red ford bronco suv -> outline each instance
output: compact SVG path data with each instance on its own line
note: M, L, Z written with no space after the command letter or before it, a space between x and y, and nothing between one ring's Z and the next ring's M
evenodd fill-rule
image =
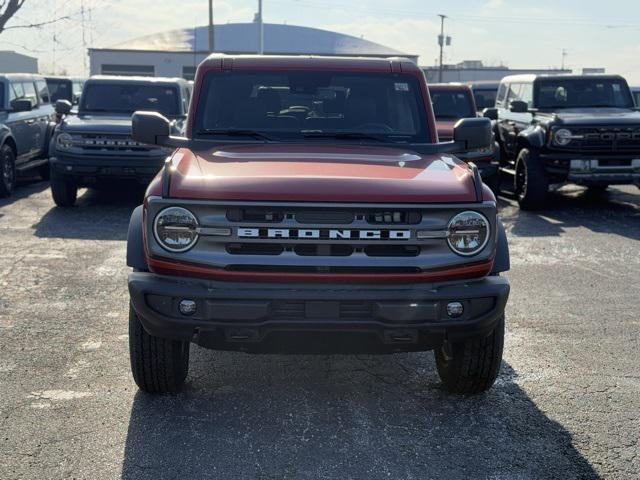
M509 269L509 253L504 229L498 219L495 197L483 183L476 167L457 159L454 153L487 148L491 140L491 122L483 117L458 121L451 142L438 143L435 121L424 76L415 64L404 59L238 56L212 55L198 67L185 138L172 136L170 121L157 112L136 112L133 116L133 136L139 142L176 148L149 187L143 204L133 212L128 235L127 264L134 269L128 280L130 295L130 352L133 376L140 389L152 392L178 391L187 376L190 341L212 349L286 353L364 352L377 353L434 350L438 372L447 390L460 393L482 392L492 386L501 364L504 330L504 311L510 284L500 273Z

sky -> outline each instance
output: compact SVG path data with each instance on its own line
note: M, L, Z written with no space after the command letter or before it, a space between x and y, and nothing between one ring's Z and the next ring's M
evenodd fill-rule
M327 29L364 38L420 57L420 65L434 65L438 54L437 36L440 28L439 14L447 15L444 32L452 37L452 45L445 50L445 63L455 63L465 60L481 60L487 65L506 65L513 68L531 68L560 67L564 56L565 65L578 71L585 67L605 67L608 73L621 73L632 83L640 85L640 0L535 0L310 0L264 0L264 22L285 23ZM132 38L176 28L191 28L196 25L205 25L208 20L208 0L28 0L24 7L8 26L44 22L63 17L60 21L35 29L12 28L0 34L0 49L17 51L38 57L41 71L48 73L84 74L88 63L84 46L107 47ZM243 22L252 21L258 0L214 0L214 23Z

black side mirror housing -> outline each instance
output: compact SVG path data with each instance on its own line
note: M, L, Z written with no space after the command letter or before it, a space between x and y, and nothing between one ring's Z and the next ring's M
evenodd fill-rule
M16 99L12 101L11 100L11 105L12 111L17 113L20 112L27 112L32 110L33 106L31 100L25 99Z
M67 115L71 112L72 106L71 102L67 101L69 100L63 100L61 99L56 101L55 106L55 111L60 115Z
M466 118L458 121L454 126L453 139L454 143L459 144L463 146L462 151L469 151L487 149L491 147L493 143L492 132L492 126L491 121L487 118Z
M177 137L171 136L171 125L169 120L164 116L158 112L144 111L137 111L132 116L132 133L133 139L141 143L169 147L180 147L188 145L188 139L181 137Z
M523 101L517 100L510 102L510 111L514 113L528 113L529 109L528 103Z
M497 121L498 119L498 109L496 108L490 107L492 108L485 108L482 112L482 116L491 120Z

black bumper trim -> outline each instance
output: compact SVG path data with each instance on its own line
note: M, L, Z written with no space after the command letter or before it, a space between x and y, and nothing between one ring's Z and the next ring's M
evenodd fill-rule
M52 168L59 173L80 179L93 178L138 178L151 179L159 172L167 156L134 156L128 157L127 156L61 156L51 157L50 162Z
M378 338L378 351L404 351L429 350L440 344L444 338L460 339L489 333L503 315L509 293L509 283L504 277L494 276L479 280L429 284L380 285L264 284L220 282L186 278L162 276L147 272L134 272L129 275L129 290L132 303L146 330L152 335L179 340L192 341L206 347L218 349L259 350L272 333L301 334L313 332L320 334L367 334ZM365 313L354 319L352 310L342 317L342 305L352 306L352 301L371 306L371 319ZM461 301L465 307L465 312L461 318L454 320L448 318L444 309L449 301ZM180 299L191 299L197 302L197 312L191 316L180 315L177 305ZM287 314L277 303L297 302L304 304L297 313Z

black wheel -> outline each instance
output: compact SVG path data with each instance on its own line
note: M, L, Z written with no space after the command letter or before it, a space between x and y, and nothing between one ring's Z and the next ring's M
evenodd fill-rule
M5 144L0 147L0 198L5 198L10 196L14 189L16 176L15 163L15 155L11 147Z
M54 171L52 172L50 185L53 199L57 206L62 207L71 207L76 203L78 187L72 178L61 174Z
M504 339L504 315L493 331L487 336L468 339L464 341L453 343L446 340L440 349L434 350L437 370L446 391L458 394L476 394L488 390L493 384L498 375L502 358Z
M152 393L158 393L177 392L181 390L188 372L189 352L190 342L176 341L152 336L146 332L132 306L130 304L129 323L129 343L131 367L134 380L140 389Z
M515 193L520 207L524 210L533 210L541 208L545 205L547 199L549 183L537 153L524 147L519 153L516 162L514 185Z
M50 179L50 167L48 162L44 164L37 167L37 172L40 177L45 181Z

